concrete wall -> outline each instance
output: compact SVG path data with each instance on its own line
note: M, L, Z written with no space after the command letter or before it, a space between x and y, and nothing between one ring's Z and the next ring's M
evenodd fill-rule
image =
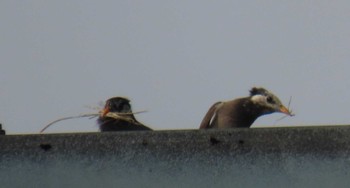
M226 130L198 130L138 132L98 133L24 135L12 135L0 136L0 187L130 187L350 187L350 126L333 126L331 127L275 128L236 129Z

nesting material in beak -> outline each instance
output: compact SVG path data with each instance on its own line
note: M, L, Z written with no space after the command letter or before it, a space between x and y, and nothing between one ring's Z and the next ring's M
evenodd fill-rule
M101 112L101 116L100 114L101 117L105 117L110 111L108 107L104 108Z
M281 106L279 110L280 112L290 116L294 116L293 115L289 110L289 109L284 106Z

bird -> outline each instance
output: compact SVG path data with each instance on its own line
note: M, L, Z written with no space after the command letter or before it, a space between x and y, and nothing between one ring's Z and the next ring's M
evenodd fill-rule
M269 91L264 88L260 87L253 87L250 91L250 96L223 102L217 102L211 106L206 114L203 119L200 125L200 129L210 129L233 128L238 127L249 128L254 122L258 117L276 112L283 113L290 116L294 116L282 103L279 98Z
M103 109L101 112L101 114L97 120L98 125L101 132L114 131L139 131L143 130L147 131L151 131L152 129L144 125L138 121L137 121L132 112L130 101L128 98L122 97L114 97L107 100ZM121 118L108 117L107 115L109 112L113 113L117 113L117 115L123 117Z
M2 128L2 124L0 124L0 135L6 135L6 131L3 129Z

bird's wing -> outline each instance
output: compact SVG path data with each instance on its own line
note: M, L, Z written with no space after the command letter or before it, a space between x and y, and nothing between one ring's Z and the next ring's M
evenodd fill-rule
M129 126L134 126L136 130L152 130L152 129L146 126L142 123L137 120L134 115L135 114L129 114L131 115L127 115L127 116L130 121L128 123Z
M213 124L212 126L213 121L216 117L217 115L217 111L219 108L223 103L224 102L218 102L214 104L213 104L208 111L202 121L200 125L200 129L207 129L212 128Z

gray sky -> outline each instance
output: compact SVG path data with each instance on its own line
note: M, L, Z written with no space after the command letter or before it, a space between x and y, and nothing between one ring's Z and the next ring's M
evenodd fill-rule
M126 96L131 99L134 111L149 110L136 116L140 121L155 129L196 129L207 110L216 101L227 100L248 95L248 90L253 86L262 86L272 91L287 105L290 96L294 97L290 106L297 116L279 121L276 126L289 126L329 124L348 124L350 71L350 1L213 1L209 0L193 1L173 1L161 0L139 1L120 0L116 1L44 1L40 0L24 1L1 0L0 7L0 121L9 134L36 133L48 123L62 117L94 112L85 106L99 106L102 101L114 96ZM99 130L94 119L68 120L54 125L46 132L82 132ZM272 126L282 114L274 114L259 118L254 124L255 127Z

